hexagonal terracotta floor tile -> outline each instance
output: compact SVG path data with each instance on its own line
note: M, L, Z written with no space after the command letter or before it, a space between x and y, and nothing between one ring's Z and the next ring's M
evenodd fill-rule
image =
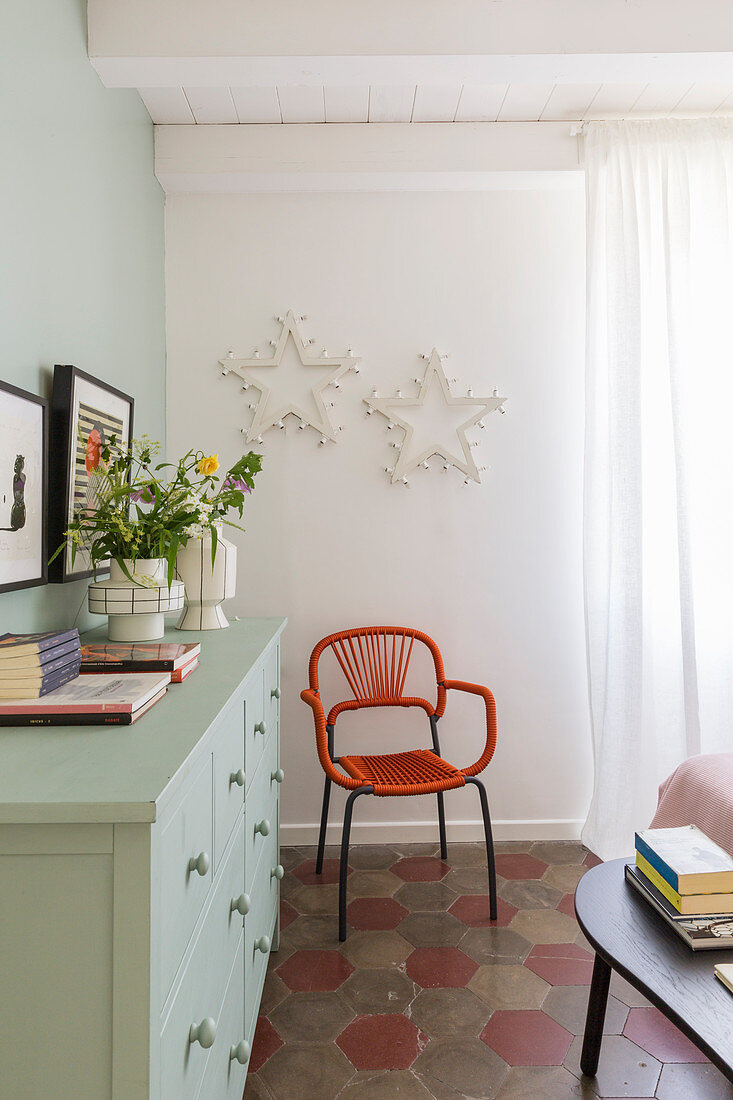
M549 866L543 877L543 881L564 893L570 893L574 892L580 880L587 870L584 865L559 864Z
M349 1005L335 992L305 992L294 993L279 1004L273 1011L270 1020L283 1040L288 1043L321 1043L335 1039L353 1018L354 1014Z
M467 986L493 1011L501 1009L535 1009L541 1006L551 987L544 980L521 965L513 965L499 966L488 965L480 967Z
M533 856L522 853L510 853L496 855L496 872L504 878L517 880L522 879L541 879L548 867L547 863Z
M407 916L408 910L391 897L361 897L351 901L347 907L347 923L357 930L388 930L396 928L402 919Z
M532 855L548 864L565 865L581 865L587 853L584 847L577 841L539 841L533 843L529 850Z
M589 991L587 987L577 986L553 986L542 1003L542 1010L573 1035L580 1035L584 1033L588 1007ZM629 1012L628 1007L614 997L609 996L604 1021L603 1034L621 1034Z
M541 879L513 880L509 879L504 881L500 891L503 898L517 909L525 909L534 910L542 908L549 908L554 909L562 898L562 892Z
M670 1063L684 1063L707 1062L706 1056L670 1021L654 1007L648 1008L631 1008L623 1032L625 1036L661 1062Z
M590 983L593 969L593 958L589 953L574 943L566 944L546 944L533 947L523 965L553 985L585 985Z
M403 857L391 867L391 872L406 882L430 882L442 880L450 869L449 865L436 857L424 856Z
M413 882L403 884L394 895L397 901L412 911L431 911L446 910L456 898L456 893L447 887L443 881L436 882Z
M270 1091L269 1096L285 1097L289 1100L313 1100L317 1097L336 1097L354 1074L353 1067L341 1050L333 1043L316 1046L300 1046L288 1044L276 1052L263 1067L260 1075Z
M400 857L396 850L385 845L377 844L358 844L350 846L349 857L349 863L354 869L375 870L388 868Z
M396 876L390 870L383 869L379 870L357 870L350 874L348 881L348 897L383 897L392 896L400 886L402 880Z
M282 964L276 968L276 973L293 992L320 991L337 990L353 971L354 967L339 951L321 950L297 950Z
M479 965L456 947L422 947L414 950L407 960L405 968L408 975L423 988L452 987L450 988L465 987Z
M292 874L304 884L309 886L334 884L339 882L339 859L324 859L321 875L315 873L316 859L307 859L294 868ZM351 867L348 872L351 873Z
M588 852L584 860L584 864L587 868L591 868L600 865L603 861L597 856L593 852Z
M356 1015L379 1014L386 1014L403 1011L413 999L415 992L413 982L399 969L394 967L380 969L356 970L340 988L339 994L354 1010Z
M496 927L507 926L518 910L501 898L497 898L497 920L492 922L489 918L489 900L487 894L479 895L461 895L450 907L448 911L469 927Z
M364 969L382 968L401 965L409 955L411 946L397 931L353 932L342 946L342 952L357 968Z
M541 909L539 910L521 910L512 920L510 924L510 930L518 933L533 944L562 943L573 942L578 932L578 927L576 921L555 910Z
M604 1035L598 1069L592 1084L594 1091L603 1098L624 1097L654 1097L662 1067L661 1063L622 1035ZM575 1037L563 1064L576 1077L583 1079L579 1064L583 1042L583 1035ZM674 1100L688 1100L684 1093L677 1096Z
M523 936L509 928L492 927L486 928L469 928L459 945L466 954L480 964L493 965L499 963L522 963L533 946Z
M339 1035L336 1042L357 1070L380 1070L409 1069L427 1042L427 1037L403 1014L359 1016Z
M479 1037L511 1066L524 1065L562 1065L573 1039L571 1034L540 1010L501 1010L494 1013Z
M558 911L575 920L574 893L568 893L563 896L556 907Z
M411 1005L411 1019L432 1038L442 1038L452 1036L476 1037L488 1021L491 1011L470 989L460 988L433 988L422 989Z
M287 901L283 900L280 903L280 927L281 931L285 930L293 921L297 919L298 915L297 911Z
M465 933L465 926L454 916L447 912L423 912L408 914L399 926L399 932L405 939L416 947L427 946L456 946Z
M477 1038L451 1038L432 1040L414 1064L413 1071L428 1088L432 1096L439 1097L443 1100L456 1100L460 1097L470 1097L476 1100L488 1100L495 1097L500 1086L507 1074L507 1064Z
M248 1071L257 1072L265 1063L283 1044L283 1040L268 1019L261 1015L258 1019L253 1040L251 1054L248 1065Z
M293 908L299 913L307 915L328 914L336 913L338 908L338 886L333 884L320 885L302 885L288 899Z

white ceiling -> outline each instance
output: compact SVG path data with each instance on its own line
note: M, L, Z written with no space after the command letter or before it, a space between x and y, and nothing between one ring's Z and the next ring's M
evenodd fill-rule
M440 85L419 84L354 86L286 84L268 87L161 87L137 89L154 123L160 124L238 124L406 122L553 121L579 122L584 120L666 116L691 117L733 113L733 76L729 82L536 84L531 83Z

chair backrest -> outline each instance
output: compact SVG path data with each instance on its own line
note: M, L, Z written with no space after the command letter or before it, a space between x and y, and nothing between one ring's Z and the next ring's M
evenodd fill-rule
M319 641L313 650L309 664L309 682L312 690L319 691L318 665L320 657L327 649L331 648L354 697L335 704L329 712L327 722L332 725L341 711L380 706L421 706L427 713L442 716L445 708L446 693L444 683L445 677L442 657L436 643L425 633L409 627L375 626L349 629L332 634ZM405 695L404 691L411 660L416 642L427 647L432 657L436 677L437 699L435 706L423 697Z

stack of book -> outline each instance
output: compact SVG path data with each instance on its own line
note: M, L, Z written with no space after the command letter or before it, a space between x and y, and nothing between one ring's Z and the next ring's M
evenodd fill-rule
M197 668L200 651L200 643L107 643L95 644L91 643L81 646L81 672L85 674L169 672L171 683L180 683Z
M17 699L37 699L52 692L76 678L80 670L80 643L78 630L72 630L29 634L5 634L0 637L0 700Z
M733 858L694 825L675 828L647 830L636 834L636 850L635 863L626 864L625 872L627 880L693 950L733 947Z
M126 676L104 675L80 676L43 698L25 699L0 703L0 726L115 725L131 725L165 695L170 678L169 672Z

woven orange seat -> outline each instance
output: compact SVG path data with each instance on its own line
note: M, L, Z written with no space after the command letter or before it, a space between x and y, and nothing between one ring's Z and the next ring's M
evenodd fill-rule
M312 709L315 725L317 754L325 774L325 779L315 873L322 872L331 785L335 783L349 791L344 813L339 876L339 939L346 939L346 895L349 838L354 800L360 795L393 796L435 794L437 798L441 859L448 858L443 792L470 784L478 789L483 820L489 876L489 919L497 920L496 874L490 816L485 788L477 777L491 761L496 745L496 708L492 693L484 686L445 678L443 660L437 645L426 633L407 627L359 627L329 635L315 645L309 663L309 686L300 696ZM418 749L392 754L335 756L334 729L340 715L362 709L383 707L420 708L429 720L432 749ZM453 689L482 698L485 710L486 738L481 756L470 766L460 769L442 758L437 726L445 711L447 693ZM437 698L435 704L419 694L405 690L415 643L428 649L434 666ZM347 682L352 697L335 703L326 714L319 687L319 660L325 651L330 651Z
M465 779L461 771L429 750L418 749L394 754L340 757L339 764L350 776L374 787L374 794L378 796L433 794L465 785Z

